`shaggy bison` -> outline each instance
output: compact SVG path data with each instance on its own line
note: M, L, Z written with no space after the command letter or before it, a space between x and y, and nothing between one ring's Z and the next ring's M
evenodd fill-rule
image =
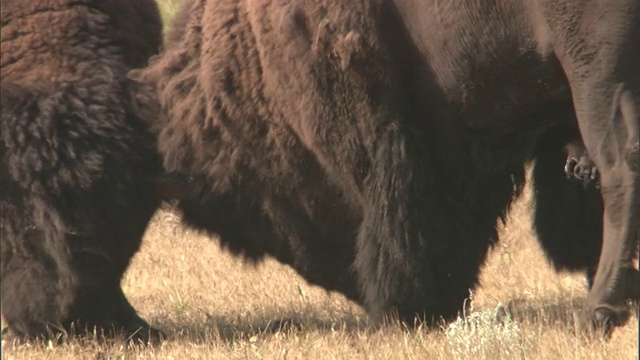
M138 249L146 226L157 206L158 200L152 185L161 167L152 136L133 110L133 102L129 100L126 73L132 68L144 66L151 55L159 51L162 39L162 23L154 0L82 0L4 0L2 4L1 100L0 145L0 201L1 287L2 313L12 333L24 339L101 328L107 335L117 331L142 339L160 334L138 316L122 292L120 280L132 256Z
M198 194L180 204L187 223L219 235L224 245L254 260L269 254L290 265L311 282L340 291L361 302L375 321L391 310L404 318L451 319L460 311L470 288L477 286L478 274L489 248L497 241L496 220L503 218L525 181L524 166L530 159L537 159L537 178L563 173L563 159L555 155L580 134L599 171L605 215L592 221L603 224L603 251L598 261L599 231L585 227L589 249L582 260L599 266L582 317L584 326L609 329L626 321L625 295L632 268L633 235L639 224L640 179L638 121L640 103L640 3L636 0L608 2L527 0L449 1L417 0L280 1L274 0L202 0L193 2L176 43L146 69L131 76L157 91L158 111L154 119L165 170L193 178ZM542 241L551 257L568 252L554 241ZM537 182L539 200L556 191ZM548 203L538 201L539 215L550 210ZM573 246L581 240L573 234L565 239ZM555 134L557 128L568 129L568 134ZM558 222L551 227L562 231Z

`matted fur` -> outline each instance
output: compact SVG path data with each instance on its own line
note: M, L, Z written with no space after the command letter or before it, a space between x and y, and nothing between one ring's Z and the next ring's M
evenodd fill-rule
M254 260L270 254L290 265L311 282L344 292L360 301L376 320L388 311L397 311L404 319L418 315L429 320L453 318L461 310L470 289L477 285L478 274L488 250L497 240L496 224L524 185L524 165L536 155L537 144L554 125L576 125L566 72L589 67L578 54L571 65L562 64L550 49L569 47L583 36L562 30L575 25L574 8L555 7L551 2L536 0L537 7L524 2L494 1L492 7L469 1L457 8L430 1L351 1L194 0L173 46L144 70L131 76L157 91L158 108L144 116L154 125L166 171L193 177L198 196L181 203L187 223L220 235L223 245ZM606 298L609 291L621 289L613 279L626 270L621 268L605 276L590 296L584 317L590 323L597 307L604 310L595 322L624 316L617 299ZM237 204L222 215L244 221L219 221L222 208L219 204ZM541 18L553 23L554 39L547 34ZM245 222L261 224L252 235L244 228ZM621 41L628 45L636 38L624 31ZM621 234L610 246L626 245ZM591 146L597 133L588 133ZM637 191L625 182L624 191Z
M26 338L54 335L61 332L92 330L96 326L108 332L116 330L146 338L151 328L136 313L122 293L120 280L134 253L138 250L143 233L158 203L152 184L160 169L153 138L145 126L134 113L128 94L126 74L129 69L142 66L161 46L162 26L157 6L153 0L133 1L7 0L2 2L1 100L2 104L0 128L1 281L2 314L13 334Z

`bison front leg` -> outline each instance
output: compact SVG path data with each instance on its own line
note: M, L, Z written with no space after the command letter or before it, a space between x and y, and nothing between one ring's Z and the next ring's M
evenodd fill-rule
M587 299L587 306L583 315L583 324L592 324L609 332L613 326L623 325L628 316L626 307L624 303L627 293L633 293L632 287L636 285L626 280L637 278L633 263L636 232L640 223L640 173L633 163L640 155L638 151L638 114L636 109L640 109L640 99L632 100L632 92L626 89L624 85L619 85L618 90L608 98L612 103L602 107L610 110L612 104L615 109L612 115L597 117L596 109L588 109L580 120L581 130L590 153L595 154L595 159L601 174L601 189L604 205L603 226L603 241L601 254L592 288ZM607 126L600 126L603 122L608 122Z
M628 317L625 300L629 285L626 279L635 278L628 273L634 272L633 259L636 232L640 223L640 152L639 148L640 96L640 75L635 64L640 63L640 38L627 32L628 36L635 36L636 40L614 49L600 48L596 56L613 64L594 62L585 63L582 59L565 59L565 66L572 90L581 133L587 149L599 170L604 209L603 222L603 245L592 289L589 293L581 324L591 327L602 328L607 335L614 327L624 324Z
M634 271L633 262L636 232L640 223L640 69L640 34L637 30L640 23L640 4L635 0L620 0L612 2L586 2L548 1L542 0L554 50L566 74L570 85L579 126L586 149L599 171L604 210L603 219L603 245L593 286L587 298L581 321L583 327L603 329L606 335L615 327L625 323L628 318L628 313L625 303L629 274Z

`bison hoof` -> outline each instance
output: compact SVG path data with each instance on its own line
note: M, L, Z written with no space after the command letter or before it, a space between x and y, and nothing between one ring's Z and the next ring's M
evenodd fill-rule
M586 312L583 316L581 323L581 330L586 333L591 334L599 334L605 338L609 338L616 327L622 326L629 320L629 313L627 309L616 309L606 306L599 306L592 313Z
M127 342L153 346L161 344L167 337L163 332L155 328L151 327L145 322L135 326L120 327L115 325L107 327L83 327L79 325L72 324L69 329L53 328L48 328L45 332L28 334L6 327L2 329L2 339L3 343L12 343L21 344L28 343L35 340L45 340L50 341L55 344L62 344L71 339L91 339L100 342L111 339L123 339Z
M599 173L593 162L589 159L583 156L579 158L571 157L567 159L565 166L565 173L568 179L582 182L585 187L594 186L599 188Z
M133 331L130 331L127 337L127 341L137 343L141 343L147 345L158 345L162 343L167 337L165 333L158 329L148 326L144 326L146 327L141 327Z
M137 343L152 345L157 345L163 342L167 337L162 331L151 326L143 319L136 314L120 329L125 330L123 334L127 341Z

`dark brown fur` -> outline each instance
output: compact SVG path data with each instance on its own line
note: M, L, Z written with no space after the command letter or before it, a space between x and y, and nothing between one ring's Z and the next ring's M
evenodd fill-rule
M626 273L627 230L637 227L638 176L626 163L633 164L638 83L639 36L631 30L638 25L640 8L632 3L612 5L607 15L625 13L618 32L606 35L567 31L582 27L582 14L602 13L595 3L538 0L534 1L444 2L408 0L352 1L200 0L193 4L180 41L135 78L158 90L158 145L167 171L194 177L206 201L190 200L198 216L185 211L186 221L220 235L224 244L255 259L268 253L291 265L313 283L342 291L361 301L375 320L393 309L403 317L452 318L461 309L470 289L477 285L479 270L491 245L497 240L496 220L502 218L524 183L524 168L555 125L579 127L601 173L605 207L605 248L610 252L599 264L612 269L596 279L585 309L584 323L600 325L624 322L624 284L616 280ZM215 208L218 199L240 204L229 216L262 217L266 238L254 234L247 243L240 227L218 222L204 207L205 203ZM618 66L622 79L616 94L594 84L615 82L604 63ZM607 35L619 49L590 43ZM614 121L627 130L603 132ZM583 91L574 111L571 91ZM627 144L621 149L610 148L613 143ZM621 109L609 117L610 108Z
M597 169L585 149L580 138L576 138L576 129L569 127L553 127L537 146L533 177L535 192L534 197L536 204L534 215L534 225L541 243L553 265L559 270L585 271L589 288L593 285L602 245L602 226L603 206ZM640 299L640 275L636 269L627 273L626 298L634 300ZM635 238L640 246L640 230Z
M1 277L2 314L13 334L25 338L55 335L61 332L92 330L95 326L111 335L113 330L144 339L159 334L139 317L121 292L120 280L134 253L138 250L144 230L159 202L151 185L160 170L152 136L134 113L128 97L126 74L130 68L143 66L151 55L160 50L162 24L154 0L135 1L7 0L2 2L1 109L0 135Z

